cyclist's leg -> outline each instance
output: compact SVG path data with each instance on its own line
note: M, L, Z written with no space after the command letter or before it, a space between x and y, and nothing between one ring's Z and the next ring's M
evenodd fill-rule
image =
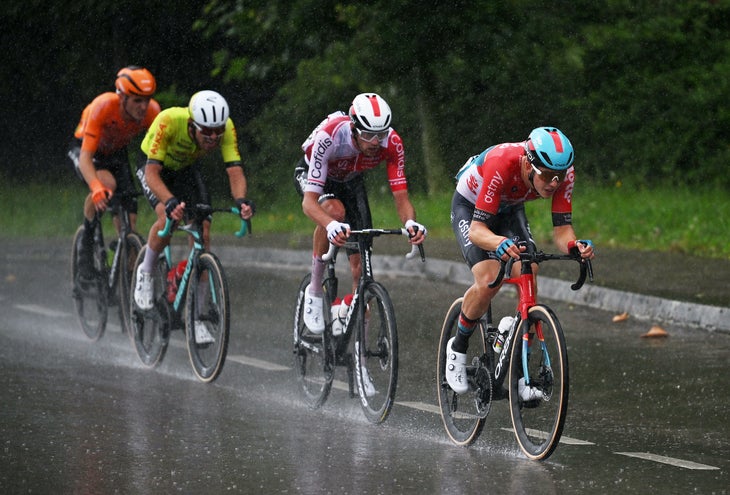
M135 190L133 179L130 167L128 151L126 147L121 149L109 157L106 163L108 163L108 168L113 174L116 184L116 194L111 201L119 201L121 206L128 212L130 221L131 230L134 231L136 227L136 217L138 209L138 202L136 197L131 195ZM120 229L120 222L116 215L114 219L115 227L118 233Z
M144 257L138 265L136 272L136 281L134 293L135 302L142 309L150 309L153 304L153 279L152 275L159 255L169 243L169 238L160 238L157 232L165 227L166 219L165 205L157 197L148 185L146 177L146 171L148 167L157 167L163 183L170 184L172 177L170 172L166 173L159 164L147 164L138 170L137 174L143 189L144 194L156 215L156 219L150 228L144 253ZM176 192L171 190L172 194Z
M475 327L475 323L487 310L493 297L498 292L499 288L492 289L487 286L497 275L499 268L498 258L495 253L483 249L473 244L469 238L469 234L475 206L456 191L452 199L451 212L452 229L465 262L472 272L474 280L472 285L466 290L461 307L461 311L456 334L453 342L455 351L464 354L468 347L468 341ZM499 234L499 223L488 226L494 232Z
M342 200L345 210L345 221L354 229L359 230L372 228L372 217L363 175L362 175L344 184L342 195ZM353 293L356 289L362 270L362 266L359 251L348 251L348 257L351 270ZM367 243L371 243L370 238Z

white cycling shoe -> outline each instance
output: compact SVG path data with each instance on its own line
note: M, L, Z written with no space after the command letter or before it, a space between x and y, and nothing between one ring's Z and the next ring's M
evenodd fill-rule
M366 367L361 368L363 387L366 397L371 397L376 394L376 390L373 383L368 371Z
M466 371L466 362L467 358L466 354L453 351L452 347L455 337L453 337L447 342L446 357L446 366L445 373L448 384L457 394L463 394L467 392L469 388Z
M215 340L208 330L206 326L203 322L199 320L195 320L194 324L195 342L198 344L209 344L215 342Z
M320 334L324 331L325 325L323 314L323 298L311 295L310 292L310 286L308 285L305 289L303 318L305 324L312 333L316 334Z
M542 391L535 387L525 385L525 381L524 377L518 380L518 393L521 400L525 402L535 400L543 400L543 395Z
M140 265L137 270L137 282L135 287L134 296L135 302L139 308L146 311L152 309L153 305L153 285L152 274L142 271L142 266Z

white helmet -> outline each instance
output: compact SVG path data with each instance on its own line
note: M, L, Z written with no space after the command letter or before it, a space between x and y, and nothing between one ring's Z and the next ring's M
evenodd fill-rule
M229 108L225 99L218 92L207 90L196 92L191 98L188 107L190 116L194 122L200 126L213 128L225 126L229 116Z
M392 115L390 107L383 98L376 94L372 93L364 93L356 96L353 101L349 111L349 115L352 121L358 129L366 131L377 132L386 130L391 126Z

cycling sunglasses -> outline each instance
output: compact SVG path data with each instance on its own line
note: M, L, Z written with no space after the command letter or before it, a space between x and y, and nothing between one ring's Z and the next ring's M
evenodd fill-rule
M539 169L531 163L530 164L536 174L541 176L541 179L548 183L557 182L555 183L559 184L564 180L566 175L566 171L558 172L552 170L544 171ZM548 178L551 174L553 176L549 181Z
M370 131L366 131L356 128L358 134L364 141L369 142L381 141L387 138L390 128L383 131L375 132Z
M198 125L197 123L193 121L193 125L199 132L205 136L220 136L224 134L225 130L225 126L215 127L206 127Z

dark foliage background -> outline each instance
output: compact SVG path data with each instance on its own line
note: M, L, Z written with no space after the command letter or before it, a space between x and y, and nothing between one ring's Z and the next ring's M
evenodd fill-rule
M326 0L215 0L207 2L75 1L8 0L0 8L2 59L0 87L4 113L0 126L5 142L0 149L0 177L21 181L73 180L65 155L66 145L83 107L100 92L112 90L116 70L132 63L148 67L158 79L158 99L164 107L183 104L198 89L217 89L227 98L237 125L253 193L272 197L291 190L290 175L302 141L326 114L337 109L346 110L355 93L378 91L394 109L394 126L405 139L411 188L427 194L452 187L451 177L467 157L496 142L523 140L533 127L549 124L560 127L574 142L580 176L599 182L631 179L649 186L662 182L729 186L727 130L730 126L730 36L730 0L648 1L609 0L572 2L424 0L358 2Z

